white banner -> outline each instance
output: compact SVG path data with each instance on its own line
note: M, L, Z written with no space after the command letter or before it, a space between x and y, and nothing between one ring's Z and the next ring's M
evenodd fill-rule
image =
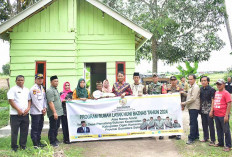
M120 97L99 99L97 100L88 100L85 102L80 100L67 102L67 113L69 130L70 142L77 141L100 140L110 139L129 138L143 137L175 135L182 135L183 131L182 116L180 94L163 94L161 95L150 95L139 97L129 96L122 99Z

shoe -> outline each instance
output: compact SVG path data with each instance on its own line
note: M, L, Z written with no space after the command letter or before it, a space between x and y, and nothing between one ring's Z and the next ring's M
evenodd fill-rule
M12 148L12 151L17 152L18 148Z
M22 150L25 150L26 148L26 146L20 146L21 151Z
M226 146L223 150L223 151L228 152L229 152L231 148L227 147Z
M176 140L180 140L181 139L181 135L177 135L176 138Z
M176 137L175 135L173 136L169 136L169 139L172 139Z
M186 143L186 144L191 145L195 142L191 140L188 140Z
M50 146L56 147L60 146L55 142L50 144L52 145Z
M164 137L163 136L159 136L159 140L162 140Z
M200 142L208 142L208 139L203 139L205 140L200 140Z
M65 141L62 143L67 144L71 144L71 142L69 141Z
M46 144L42 144L40 141L38 144L39 145L37 146L42 148L48 146Z
M54 141L58 144L60 144L60 141L57 139Z
M199 139L199 137L197 137L197 139L196 137L194 141L198 141Z
M211 141L209 144L209 146L214 146L215 144L215 142Z
M219 143L217 144L215 144L214 147L224 147L224 145L220 145Z
M33 145L34 149L39 149L39 147L38 146L34 146Z
M38 147L38 142L36 141L31 141L33 142L33 146L36 147Z

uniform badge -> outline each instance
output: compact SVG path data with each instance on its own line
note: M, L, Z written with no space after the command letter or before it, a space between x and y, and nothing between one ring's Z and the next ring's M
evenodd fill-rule
M33 94L35 95L36 94L36 90L33 90Z

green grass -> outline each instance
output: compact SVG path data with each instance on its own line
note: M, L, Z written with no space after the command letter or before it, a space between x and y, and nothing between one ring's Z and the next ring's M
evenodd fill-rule
M192 145L188 145L186 144L187 138L187 136L186 137L186 139L183 139L175 142L179 152L182 156L195 157L231 157L232 155L232 151L230 152L224 152L222 147L218 147L208 146L208 143L203 143L199 141L197 141ZM201 139L203 137L203 133L202 129L199 130L200 136ZM230 130L232 130L232 117L230 117ZM216 125L215 128L216 140L217 140ZM186 135L189 133L187 132L186 132ZM217 143L217 141L215 142ZM231 110L232 112L232 109Z
M57 148L54 148L50 146L48 141L47 134L42 134L42 142L47 144L47 147L46 147L42 149L35 149L33 148L33 144L31 140L30 136L28 136L27 145L27 149L25 150L18 150L16 153L12 151L10 146L11 140L11 138L10 137L0 138L0 156L3 157L17 157L21 156L25 157L29 157L33 156L38 157L47 157L60 156L75 157L82 157L82 153L84 149L78 147L74 145L76 144L69 145L59 144L61 145ZM58 137L59 141L62 141L62 135L59 135Z
M225 152L224 153L223 148L219 147L219 148L211 146L208 146L208 143L203 143L199 141L194 143L193 145L186 145L186 141L184 140L175 141L178 148L179 152L182 156L195 157L230 157L232 156L232 152Z
M0 100L0 128L7 126L9 119L9 105L7 101L6 100L2 100L1 102Z

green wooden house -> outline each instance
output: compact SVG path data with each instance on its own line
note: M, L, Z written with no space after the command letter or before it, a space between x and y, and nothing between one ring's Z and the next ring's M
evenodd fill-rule
M43 73L46 77L44 85L49 87L49 77L53 75L58 75L60 84L58 90L62 90L62 84L66 81L70 81L72 89L76 87L78 79L83 77L91 80L91 88L94 89L95 81L107 78L112 85L116 80L118 71L124 71L126 75L126 82L132 83L132 77L135 67L135 53L146 41L152 37L151 33L140 27L107 6L96 0L42 0L0 25L0 38L6 40L10 40L10 85L15 85L15 77L20 74L24 75L26 79L25 86L30 88L34 83L34 75L38 72Z

